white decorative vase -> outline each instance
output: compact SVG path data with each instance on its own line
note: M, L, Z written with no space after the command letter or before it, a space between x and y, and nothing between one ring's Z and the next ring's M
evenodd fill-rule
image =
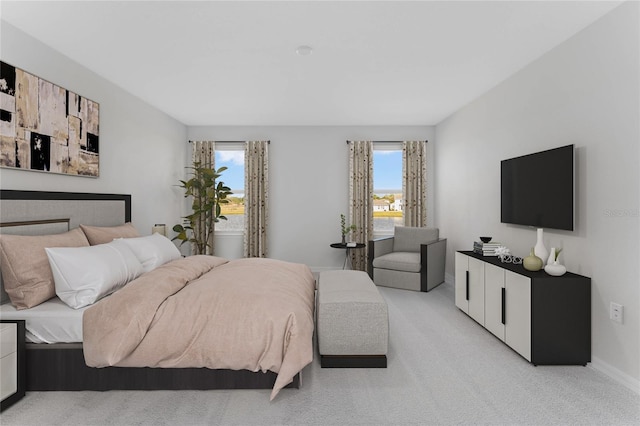
M543 238L543 229L538 227L537 232L537 240L536 244L534 248L534 254L541 259L542 259L543 263L543 265L549 256L549 253L544 245Z
M553 262L549 264L544 267L545 272L553 276L561 276L565 274L566 272L566 268L565 266L560 264L556 261L553 261Z
M550 265L554 263L556 260L556 248L552 247L548 258L546 262L546 264Z

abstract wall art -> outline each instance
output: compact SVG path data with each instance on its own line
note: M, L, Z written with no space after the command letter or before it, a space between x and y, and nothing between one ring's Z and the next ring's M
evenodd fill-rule
M99 104L0 60L0 167L92 177L99 177Z

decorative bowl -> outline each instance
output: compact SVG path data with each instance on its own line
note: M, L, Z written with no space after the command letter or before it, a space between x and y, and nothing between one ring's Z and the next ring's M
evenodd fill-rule
M480 240L484 243L489 243L491 241L492 237L488 237L484 236L479 238L481 239Z

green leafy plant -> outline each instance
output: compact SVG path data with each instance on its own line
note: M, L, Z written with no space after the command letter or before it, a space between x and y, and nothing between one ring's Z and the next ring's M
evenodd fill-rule
M222 182L218 180L227 168L223 167L216 170L212 168L202 166L200 162L195 162L192 167L188 167L192 172L192 177L186 181L180 180L180 187L184 189L186 197L192 197L192 213L183 218L183 224L177 224L171 229L178 234L172 240L182 240L181 245L187 242L193 243L195 250L195 254L207 254L207 249L213 248L211 243L215 223L227 219L221 212L221 205L229 203L228 196L232 194L231 189Z
M348 226L346 226L346 219L344 214L340 214L341 220L341 232L343 237L347 235L348 235L349 232L354 231L358 228L356 226L352 224Z
M555 256L554 261L557 261L560 253L562 250L562 248L557 248L555 252Z

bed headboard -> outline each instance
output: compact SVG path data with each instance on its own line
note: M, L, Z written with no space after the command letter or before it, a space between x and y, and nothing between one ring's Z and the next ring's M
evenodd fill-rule
M0 234L37 235L53 234L65 232L75 228L82 224L97 226L115 226L131 221L131 195L125 194L111 194L35 191L0 190ZM0 298L2 303L8 300L0 277Z

